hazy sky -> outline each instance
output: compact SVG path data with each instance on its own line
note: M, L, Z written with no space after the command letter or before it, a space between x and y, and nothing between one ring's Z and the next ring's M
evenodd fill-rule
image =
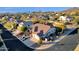
M24 12L28 12L31 11L29 12L38 11L44 11L42 12L47 11L61 11L71 8L69 7L0 7L0 13L11 12L11 13Z

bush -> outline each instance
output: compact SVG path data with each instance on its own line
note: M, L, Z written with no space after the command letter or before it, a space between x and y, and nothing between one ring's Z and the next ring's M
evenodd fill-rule
M27 27L21 26L23 27L19 27L18 25L17 29L24 32L25 31L27 30Z
M4 24L4 27L10 30L12 30L17 24L13 22L8 22Z
M53 25L62 29L63 31L66 27L65 24L60 22L55 22Z
M8 20L1 19L0 18L0 23L4 23Z

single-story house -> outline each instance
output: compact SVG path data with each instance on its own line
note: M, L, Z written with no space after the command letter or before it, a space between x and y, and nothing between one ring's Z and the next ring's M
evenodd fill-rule
M51 34L55 34L56 28L53 28L52 26L52 28L48 25L41 24L37 23L38 24L34 24L32 27L32 36L33 36L32 40L35 40L36 42L35 38L33 37L36 37L37 39L37 37L33 35L39 35L37 36L42 38L45 37L43 38L48 37L46 38L50 37ZM53 36L52 35L52 37L53 37ZM33 38L34 38L34 39L33 39Z

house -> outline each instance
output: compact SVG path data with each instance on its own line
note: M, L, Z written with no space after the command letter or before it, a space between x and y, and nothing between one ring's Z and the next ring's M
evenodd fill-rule
M13 21L15 20L12 18L7 19L12 22Z
M29 27L33 25L34 24L30 21L25 22L24 20L23 24L25 27Z
M60 16L59 19L61 21L65 21L66 20L66 16Z
M45 38L43 39L47 38L49 41L48 37L49 39L51 34L55 34L56 28L52 27L48 26L50 25L41 24L37 23L38 24L34 24L32 27L32 36L33 36L32 40L35 40L36 42L35 38L33 37L36 37L37 39L36 35L40 38ZM51 37L53 37L52 35ZM53 39L52 38L52 40L53 40ZM33 39L33 38L34 38L34 39Z
M16 22L14 23L18 24L22 22L23 21L18 19L14 21Z
M59 18L60 22L61 20L63 23L70 22L74 19L70 16L60 16Z
M27 29L30 29L31 25L32 27L32 22L28 21L30 22L20 22L18 26L18 30L17 28L15 32L14 30L14 35L19 35L23 33L24 33L25 29L24 27L27 27Z
M68 16L66 17L68 18L66 18L68 22L70 22L74 19L72 17Z
M37 24L32 25L32 30L31 37L31 41L32 41L39 44L40 43L42 43L41 39L41 35L42 37L50 28L50 26L42 24L37 23Z

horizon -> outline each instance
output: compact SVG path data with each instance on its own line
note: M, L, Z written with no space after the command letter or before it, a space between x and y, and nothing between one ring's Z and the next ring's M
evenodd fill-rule
M0 13L24 13L37 12L41 11L42 12L52 12L50 11L54 12L58 12L66 10L72 8L70 7L0 7Z

